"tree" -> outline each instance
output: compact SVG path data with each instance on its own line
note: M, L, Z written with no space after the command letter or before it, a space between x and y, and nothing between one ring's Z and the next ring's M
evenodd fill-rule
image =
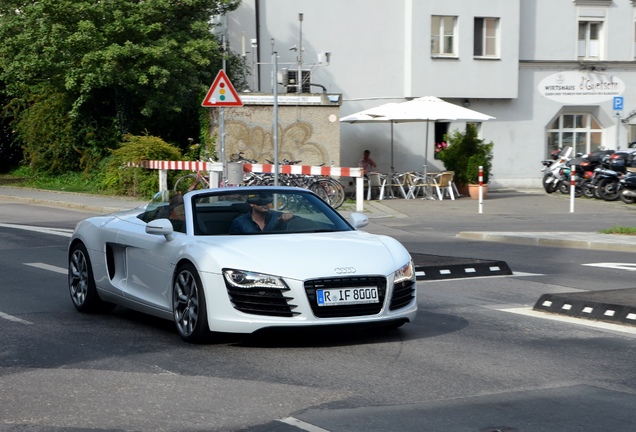
M212 29L211 17L237 8L240 0L110 0L97 2L93 0L3 0L0 5L0 81L4 82L18 124L16 128L25 145L26 154L32 156L40 152L43 143L64 149L65 158L56 170L69 163L68 149L72 149L70 162L81 161L87 166L107 153L107 148L118 142L124 133L140 134L147 133L178 143L185 143L188 137L197 136L200 101L221 66L222 53ZM41 127L47 132L33 135L26 123L33 127Z

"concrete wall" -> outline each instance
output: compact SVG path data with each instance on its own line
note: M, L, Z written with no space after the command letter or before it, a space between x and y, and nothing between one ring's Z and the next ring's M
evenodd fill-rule
M325 103L324 105L278 105L278 159L301 160L301 165L331 165L340 166L340 126L338 120L340 116L338 104ZM249 104L242 107L225 109L225 139L226 159L231 159L233 155L243 152L245 158L254 159L261 163L274 160L274 112L272 104Z

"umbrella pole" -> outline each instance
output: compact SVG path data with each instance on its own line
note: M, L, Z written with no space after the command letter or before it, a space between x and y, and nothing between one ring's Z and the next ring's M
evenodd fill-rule
M394 172L394 144L393 129L394 123L395 122L391 121L391 166L391 174L395 173Z
M426 199L433 199L432 194L430 183L428 176L428 147L429 125L429 121L427 118L426 123L425 143L424 166L423 164L424 172L424 177L427 184L425 188Z
M429 125L429 120L426 120L426 124L425 143L424 166L424 174L426 177L427 173L427 167L428 161L427 157L428 153L428 145Z

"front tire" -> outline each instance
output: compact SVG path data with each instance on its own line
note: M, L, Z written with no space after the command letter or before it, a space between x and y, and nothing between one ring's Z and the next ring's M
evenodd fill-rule
M85 246L81 243L78 243L73 246L69 255L68 276L69 291L73 304L78 311L88 313L103 311L114 308L113 304L104 302L101 300L97 291L89 255Z
M555 184L553 175L551 173L547 173L543 176L542 183L543 181L543 186L545 190L548 194L550 194L556 191L557 187L557 185ZM550 180L552 181L547 181Z
M184 341L192 343L199 343L206 340L209 334L205 296L201 280L195 268L192 264L187 263L181 266L178 271L174 280L173 289L173 312L175 324L178 332L180 336Z

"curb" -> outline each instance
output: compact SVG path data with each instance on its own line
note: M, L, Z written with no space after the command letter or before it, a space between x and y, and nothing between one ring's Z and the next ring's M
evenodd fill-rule
M561 233L557 232L537 233L529 233L517 232L513 233L503 232L459 232L456 237L465 239L526 245L537 246L545 246L594 250L601 250L619 252L636 252L636 244L630 244L625 242L621 242L621 236L616 236L609 234L601 234L610 240L599 240L597 237L590 240L571 238L576 235L580 235L592 237L598 235L595 233Z

